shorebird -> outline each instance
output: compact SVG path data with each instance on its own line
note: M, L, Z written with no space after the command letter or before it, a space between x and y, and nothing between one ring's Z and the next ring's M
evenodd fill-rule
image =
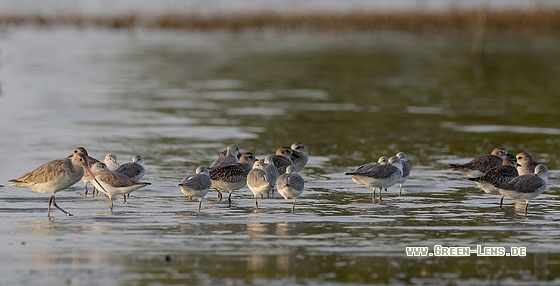
M500 185L505 183L511 180L519 175L516 168L517 164L514 158L506 156L503 161L502 165L494 168L489 171L483 175L479 177L475 178L469 178L469 180L474 181L479 187L483 189L485 193L492 194L496 194L501 195L500 207L502 205L504 196L500 194L499 190L495 185Z
M519 153L515 156L518 164L517 169L519 173L519 175L532 174L533 174L536 166L540 164L539 162L534 161L532 156L528 153L524 152L520 152L522 153Z
M132 161L121 165L116 169L116 172L120 173L126 176L135 181L138 181L144 176L145 172L145 163L142 156L140 155L135 155L132 157Z
M298 172L302 170L305 166L307 163L309 157L309 153L307 148L306 145L302 144L303 143L296 142L291 145L291 159Z
M48 210L48 215L50 218L50 208L51 204L68 216L73 216L58 206L55 200L55 193L65 189L73 185L82 179L85 170L90 175L95 183L96 179L87 165L88 160L86 151L75 148L71 158L63 158L51 161L42 165L27 173L15 179L10 180L15 187L27 187L38 193L50 193L51 197L49 201Z
M104 162L108 169L108 170L112 171L116 171L119 167L120 166L117 161L117 157L116 155L112 153L108 153L105 157L103 162Z
M471 178L479 177L481 176L493 168L502 165L503 160L508 154L506 148L495 148L490 155L479 156L464 164L450 164L450 166L453 170L462 172Z
M219 158L215 160L210 164L209 169L213 169L217 167L238 163L239 159L238 157L240 152L238 146L234 144L231 144L227 147L225 155L221 152Z
M134 181L139 181L145 174L145 163L142 156L140 155L134 155L131 162L126 163L119 166L115 171L124 175L128 177ZM126 195L128 197L130 193ZM125 200L126 202L126 198L122 198Z
M182 180L178 185L182 193L187 196L192 200L192 198L198 198L199 202L198 207L198 212L200 212L201 205L203 197L207 194L211 186L211 180L209 176L209 171L207 167L200 166L196 170L195 174L189 175Z
M278 177L277 182L277 189L284 199L293 199L292 210L291 208L291 213L294 213L296 200L302 193L304 189L304 181L302 177L297 173L295 166L291 165L286 168L286 172Z
M384 187L386 189L394 185L401 179L402 175L402 163L398 156L393 156L389 158L387 165L382 165L376 166L372 168L360 171L354 172L345 173L345 175L350 175L357 176L360 181L365 185L372 188L374 192L372 196L373 201L375 201L375 191L377 187L379 190L379 198L378 202L381 203L382 202L381 191Z
M90 169L96 162L100 161L90 156L89 155L85 148L80 146L81 147L78 147L74 148L73 153L66 158L70 158L74 155L73 154L80 153L84 154L86 156L87 160L87 164ZM91 179L88 173L84 172L82 179L84 183L85 193L86 198L88 194L88 183L91 183ZM92 195L92 197L95 193L95 188L92 194Z
M536 166L533 174L527 174L516 177L505 183L498 185L499 191L502 195L515 200L523 200L526 202L525 209L525 214L527 214L529 200L534 198L541 194L546 189L548 178L548 171L546 165L540 164Z
M276 167L273 163L272 155L268 155L264 158L264 162L261 162L261 166L262 166L265 173L270 182L273 184L272 188L270 192L274 197L274 190L276 187L276 183L277 179L280 175L277 168Z
M398 152L396 155L400 160L402 164L402 174L403 172L401 179L396 182L399 183L400 187L399 192L399 196L403 195L402 194L402 190L404 182L406 181L410 174L411 168L411 167L406 154L403 152Z
M110 205L111 211L113 208L113 198L117 195L123 195L123 202L126 202L126 195L134 191L144 187L152 183L146 182L139 182L121 173L114 171L109 171L106 165L102 162L96 162L92 168L93 176L94 174L97 180L92 183L110 198Z
M279 174L282 174L286 172L286 168L291 165L293 164L291 157L292 151L290 147L284 146L282 146L277 148L275 155L272 155L272 160L273 164L277 167Z
M272 190L275 184L270 177L267 176L261 161L257 161L253 164L253 168L249 172L247 176L247 185L251 191L253 193L256 207L256 210L258 210L258 203L257 196L261 194L261 198L264 193L267 193Z
M379 157L377 162L369 163L360 166L355 169L352 173L360 173L366 170L371 169L377 166L382 165L386 165L388 164L388 160L389 158L385 156L380 156L382 157ZM360 180L360 175L356 175L348 173L346 174L350 176L350 177L356 184L365 185L365 183Z
M222 191L226 191L229 192L228 201L228 206L231 207L231 195L233 191L246 186L247 182L247 176L253 165L256 160L255 155L250 152L244 152L241 157L239 163L219 167L210 171L210 177L212 182L212 186L217 190L220 202L222 198Z

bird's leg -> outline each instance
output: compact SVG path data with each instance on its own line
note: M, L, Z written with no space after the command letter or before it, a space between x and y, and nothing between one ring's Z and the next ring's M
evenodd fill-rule
M256 206L256 210L258 210L258 206L259 208L258 203L257 196L254 197ZM262 197L262 194L261 195Z
M231 207L231 198L232 192L229 192L228 199L228 207Z
M87 197L88 193L88 189L87 182L84 182L85 190L85 197Z
M379 204L382 204L382 190L380 187L379 194L379 202L378 200Z
M527 215L528 211L528 206L529 202L527 199L525 209L525 215Z
M499 207L502 208L502 207L504 196L502 195L500 202L500 203Z
M127 198L126 194L123 194L123 203L126 203L127 199Z
M49 201L48 210L48 217L50 217L50 207L54 198L54 194L53 194L50 199Z
M220 202L222 199L222 192L221 194L220 190L216 189L216 190L218 194L218 198Z
M69 213L58 206L55 201L54 194L53 194L51 198L52 202L53 205L61 211L68 216L72 216L73 215Z
M198 211L199 214L200 212L202 200L202 198L199 198Z
M399 196L403 195L402 194L402 190L403 184L401 183L400 185Z
M295 210L296 197L295 199L294 197L291 211L292 214L294 214Z

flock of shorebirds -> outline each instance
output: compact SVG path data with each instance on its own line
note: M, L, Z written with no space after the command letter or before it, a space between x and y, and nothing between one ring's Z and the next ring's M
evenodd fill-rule
M199 199L198 212L200 212L202 201L212 187L217 191L219 200L222 201L222 192L228 192L228 206L231 206L231 198L232 192L247 186L254 195L255 205L258 211L258 198L276 191L285 199L293 199L291 213L295 210L296 199L301 195L304 189L304 179L297 173L305 167L309 158L309 152L307 146L301 143L294 143L290 146L280 146L273 155L269 155L260 160L251 152L241 153L237 145L232 144L219 153L219 157L208 165L198 167L194 173L185 177L178 185L182 193L192 199ZM88 194L88 182L94 186L93 194L100 191L109 197L110 206L113 210L113 198L122 195L125 203L130 193L151 184L140 181L146 171L144 160L141 155L133 156L132 161L121 165L117 164L117 156L109 152L102 162L89 156L85 148L77 147L70 156L48 162L17 178L10 180L12 186L29 188L39 193L51 193L48 208L49 217L51 204L70 217L72 215L55 204L55 193L69 187L82 180L85 186L85 196ZM500 208L502 205L504 196L516 200L524 200L526 214L529 201L543 192L547 185L548 173L546 166L534 161L530 154L523 152L513 156L503 148L495 148L490 155L477 157L464 164L450 164L451 168L465 174L488 194L501 194ZM382 190L400 184L399 195L402 195L403 184L410 175L411 167L406 154L399 151L395 156L387 157L382 155L376 163L370 163L360 166L353 171L344 173L356 183L373 189L373 202L376 197L376 190L379 190L378 203L382 203Z

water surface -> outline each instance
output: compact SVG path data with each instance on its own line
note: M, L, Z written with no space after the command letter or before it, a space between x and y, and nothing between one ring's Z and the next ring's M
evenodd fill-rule
M0 36L0 131L0 184L4 185L0 199L0 243L4 257L1 270L4 283L29 284L292 284L501 284L558 284L557 266L560 262L558 189L559 91L560 38L547 36L489 34L482 59L473 57L470 36L382 32L355 34L263 31L230 34L221 32L199 33L129 30L5 28ZM210 163L221 149L232 142L260 157L296 140L308 144L312 157L302 173L307 188L290 215L291 202L278 197L261 200L259 212L247 187L235 192L231 209L211 191L203 201L201 213L196 213L197 203L183 196L175 185L198 166ZM101 158L110 151L124 163L134 154L143 154L149 169L144 179L153 185L132 194L128 203L116 202L112 213L105 197L84 197L82 183L57 194L57 203L75 216L67 217L53 208L51 220L46 217L47 196L7 186L8 181L47 161L68 155L75 146L85 146L93 157ZM499 196L486 195L462 175L449 170L446 164L463 162L503 145L512 153L528 151L552 170L547 191L529 204L529 215L522 214L522 207L507 199L504 208L498 209ZM400 198L397 186L390 189L381 205L371 202L371 191L355 184L342 173L391 153L406 151L414 169ZM439 245L448 246L519 246L528 248L526 257L406 257L405 247Z

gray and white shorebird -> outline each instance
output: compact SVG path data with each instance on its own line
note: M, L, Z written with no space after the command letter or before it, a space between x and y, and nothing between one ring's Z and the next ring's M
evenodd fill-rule
M110 205L111 211L113 208L113 198L118 195L123 195L123 202L126 202L126 195L141 188L146 187L152 183L146 182L140 182L129 177L123 174L116 171L109 171L106 165L102 162L96 162L92 168L92 171L95 176L97 180L93 182L94 186L100 190L108 196L110 200Z
M233 164L235 164L239 162L239 157L240 153L239 148L238 146L234 144L229 144L226 149L226 153L222 155L222 153L219 154L220 156L210 164L209 169L213 169L217 167Z
M259 207L257 197L269 192L274 188L276 181L272 181L273 177L267 176L266 171L265 171L261 161L257 161L253 164L253 168L249 172L247 176L247 185L253 194L257 211Z
M273 164L277 167L279 174L282 174L286 172L286 168L291 165L293 164L291 157L292 151L290 147L286 146L282 146L277 148L274 155L272 155L272 160Z
M473 178L469 178L469 180L474 181L485 193L492 194L496 194L501 195L496 185L500 185L505 183L511 180L519 175L517 169L517 164L515 158L509 157L511 156L506 156L503 161L502 165L494 168L489 171L483 175L479 177ZM501 197L500 206L503 202L503 194Z
M178 185L178 186L183 194L189 197L189 199L197 198L199 201L198 208L198 212L200 212L201 204L204 197L208 192L211 186L211 180L209 175L209 171L207 167L200 166L196 169L195 174L187 175Z
M389 157L385 156L380 156L382 157L379 157L377 162L368 163L360 166L355 169L352 173L360 173L365 171L366 170L371 169L377 166L382 165L387 165L388 163ZM357 174L356 175L348 173L346 173L356 184L365 185L365 183L360 180L361 175Z
M411 170L411 166L408 160L407 155L403 152L398 152L396 155L400 160L402 164L402 174L403 172L401 179L396 182L399 183L400 187L399 192L399 196L401 196L404 182L407 180L410 174Z
M273 196L274 198L274 189L276 189L276 181L280 174L277 168L273 163L272 155L267 155L261 163L261 165L267 176L273 184L273 188L270 190L269 194Z
M309 157L309 152L307 146L302 143L298 142L294 143L290 146L291 150L291 155L290 157L297 171L299 172L304 168L308 161Z
M360 171L355 172L351 172L345 173L345 175L354 176L365 185L373 189L373 193L372 198L375 202L375 193L376 189L379 189L379 198L378 202L382 204L382 198L381 191L384 187L386 189L394 185L401 179L402 175L402 168L403 168L401 160L397 156L393 156L389 158L387 165L382 165L376 166L372 168Z
M146 170L145 163L141 155L134 155L131 160L131 162L128 162L119 166L115 171L124 175L128 177L134 181L138 181L144 177ZM127 198L122 198L126 201ZM128 197L130 193L126 195Z
M250 152L246 152L242 154L238 163L223 166L210 170L210 177L212 182L212 186L217 190L220 202L222 198L222 192L225 191L229 192L228 199L228 206L231 207L231 195L233 191L244 187L247 183L247 176L250 170L251 170L256 159L254 154Z
M116 171L119 168L120 164L118 164L116 155L112 153L108 153L105 157L103 162L104 162L108 169L108 170L112 171Z
M277 189L281 196L285 199L293 199L291 213L294 213L295 209L296 200L302 193L304 189L304 179L298 174L295 166L291 165L286 168L286 172L279 176L276 183Z
M499 191L502 195L517 201L518 200L523 200L526 202L525 209L525 214L527 212L529 200L534 198L541 194L546 189L548 178L548 169L543 163L536 166L533 174L527 174L516 177L505 183L498 185Z
M450 164L450 166L453 170L462 172L466 175L471 178L479 177L492 169L501 165L504 158L509 155L506 149L500 147L493 150L490 155L479 156L464 164Z
M48 208L48 215L50 218L50 208L51 204L68 216L73 216L57 205L55 199L55 193L65 189L73 185L82 179L85 170L95 183L96 179L87 164L88 160L87 152L82 152L86 150L74 149L71 158L63 158L51 161L42 165L27 173L15 179L10 180L12 186L19 187L27 187L38 193L51 193Z
M532 174L534 173L535 167L541 163L534 161L533 157L528 153L524 152L520 152L515 156L518 165L517 168L519 175Z

